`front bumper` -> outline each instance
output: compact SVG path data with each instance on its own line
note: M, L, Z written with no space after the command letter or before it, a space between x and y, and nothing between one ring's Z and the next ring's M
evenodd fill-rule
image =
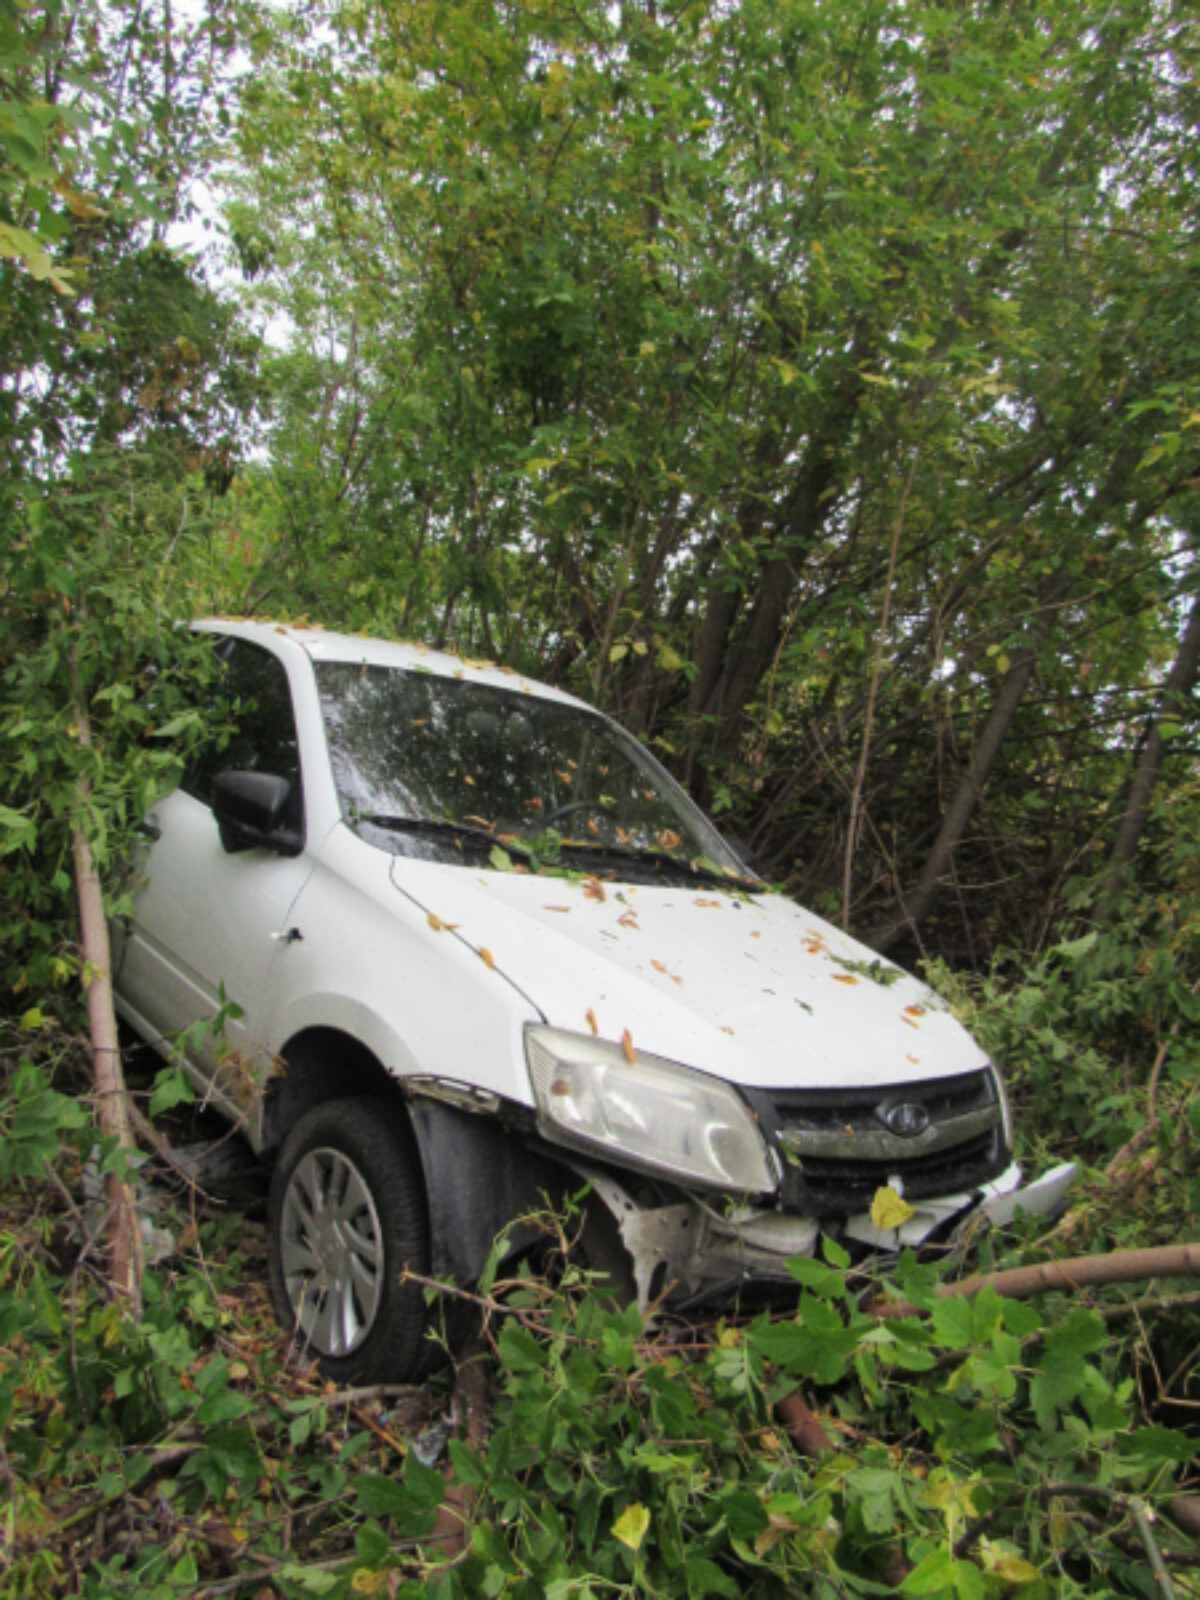
M632 1260L639 1304L644 1307L665 1294L671 1300L690 1300L723 1290L793 1282L786 1264L791 1258L813 1254L822 1230L883 1255L933 1242L952 1243L967 1225L983 1221L1003 1226L1019 1212L1035 1216L1057 1215L1079 1170L1074 1163L1064 1163L1023 1188L1019 1166L1014 1162L992 1180L971 1191L916 1201L913 1216L898 1229L877 1228L865 1212L835 1221L745 1206L726 1212L693 1197L662 1206L641 1207L612 1174L572 1162L616 1220L623 1243Z

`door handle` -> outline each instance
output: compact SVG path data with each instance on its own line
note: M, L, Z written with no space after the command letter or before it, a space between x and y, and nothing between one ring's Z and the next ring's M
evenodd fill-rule
M152 813L143 819L137 826L137 832L143 836L153 841L157 841L161 836L161 826L156 815Z

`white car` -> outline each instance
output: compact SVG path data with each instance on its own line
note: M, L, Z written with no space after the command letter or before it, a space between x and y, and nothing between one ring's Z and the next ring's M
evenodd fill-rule
M187 1069L273 1165L269 1228L272 1290L279 1311L332 1377L347 1381L416 1371L425 1350L426 1298L403 1272L472 1283L505 1226L586 1187L624 1247L640 1299L714 1296L748 1281L786 1277L787 1258L812 1251L822 1229L866 1252L945 1237L978 1207L1018 1188L1004 1087L982 1049L924 986L755 878L661 765L613 722L573 697L504 669L421 648L287 625L220 619L203 622L223 663L234 730L145 821L151 843L133 917L117 938L118 1007L137 1032L163 1050L188 1028ZM913 1212L898 1229L874 1226L870 1204L883 1185L901 1193ZM234 1001L223 1030L192 1028ZM515 1228L509 1247L528 1247L529 1229Z

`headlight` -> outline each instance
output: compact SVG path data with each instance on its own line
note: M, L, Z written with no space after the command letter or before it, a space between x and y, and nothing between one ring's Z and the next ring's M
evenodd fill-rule
M540 1025L526 1030L526 1053L543 1135L553 1141L594 1149L617 1162L648 1167L677 1179L755 1195L775 1189L776 1183L762 1135L745 1101L724 1081L639 1051L631 1065L618 1045Z

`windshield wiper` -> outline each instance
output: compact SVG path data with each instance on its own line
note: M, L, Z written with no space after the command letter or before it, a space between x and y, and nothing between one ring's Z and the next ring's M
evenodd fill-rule
M684 857L677 856L668 851L635 849L621 846L572 840L562 842L561 853L574 850L585 851L592 854L677 869L698 880L713 885L750 892L761 893L764 887L760 882L737 874L727 874L714 867L708 867Z
M517 854L528 860L533 860L533 852L517 840L503 837L482 827L443 819L359 811L355 811L347 820L354 822L365 822L384 829L400 832L426 833L456 838L465 838L488 843L508 852Z

